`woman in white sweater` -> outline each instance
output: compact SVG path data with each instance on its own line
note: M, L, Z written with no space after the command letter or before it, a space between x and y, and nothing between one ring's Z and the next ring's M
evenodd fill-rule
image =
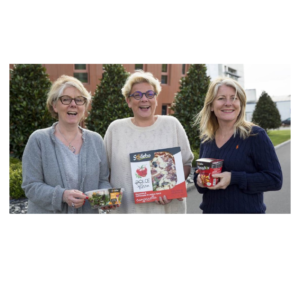
M183 127L177 119L171 116L154 115L157 104L157 97L161 90L160 82L150 73L146 73L142 71L137 71L129 76L122 90L122 92L129 107L132 109L134 117L117 120L111 123L105 134L104 141L108 157L109 166L111 173L110 178L110 182L113 187L121 187L125 188L122 200L122 205L110 213L186 213L186 199L168 199L164 197L154 202L139 204L135 204L131 175L131 170L129 156L130 153L176 147L180 147L182 156L185 176L186 179L190 173L193 156L187 136Z

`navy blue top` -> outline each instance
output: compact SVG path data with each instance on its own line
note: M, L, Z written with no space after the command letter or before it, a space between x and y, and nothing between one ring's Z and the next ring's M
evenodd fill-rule
M207 158L224 159L222 172L226 171L231 172L231 180L230 184L226 189L212 190L199 187L196 182L198 174L194 173L194 182L198 192L203 194L203 201L200 206L204 213L265 213L266 207L263 201L263 192L269 191L280 190L282 186L282 170L273 145L266 133L265 130L257 126L253 126L251 136L245 139L240 138L238 133L230 138L222 147L218 148L214 140L207 142L201 143L200 152L200 158Z

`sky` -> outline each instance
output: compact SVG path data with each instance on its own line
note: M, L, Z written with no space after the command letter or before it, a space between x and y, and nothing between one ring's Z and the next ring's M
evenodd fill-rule
M267 92L270 96L276 96L291 95L291 64L244 64L244 79L245 77L244 88L247 89L256 89L256 94L258 99L262 92L263 91Z

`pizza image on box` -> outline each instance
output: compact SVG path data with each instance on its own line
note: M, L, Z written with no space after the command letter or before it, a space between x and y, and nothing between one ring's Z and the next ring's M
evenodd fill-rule
M177 177L174 157L171 153L164 151L160 152L155 152L153 158L150 162L151 172L153 191L167 190L175 187L177 183Z
M175 199L187 197L186 181L185 180L182 156L180 147L172 147L174 148L169 148L149 150L141 151L129 154L132 183L134 195L134 200L136 204L152 202L156 201L161 197L167 197L167 199Z

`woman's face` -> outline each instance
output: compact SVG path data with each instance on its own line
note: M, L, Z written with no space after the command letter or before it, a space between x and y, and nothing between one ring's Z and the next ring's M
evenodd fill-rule
M70 104L66 105L64 104L58 99L53 105L53 107L54 111L58 113L59 121L66 124L79 124L80 120L83 118L85 111L85 105L77 105L73 99ZM68 87L63 90L62 96L68 96L72 98L76 98L82 96L80 92L74 87Z
M136 100L132 95L132 97L128 97L126 101L127 101L128 105L132 110L135 118L142 120L150 119L154 116L156 107L157 105L157 100L155 95L152 99L148 99L145 94L144 94L140 100ZM131 90L130 95L134 94L136 92L146 93L146 92L150 91L154 92L154 89L152 85L142 82L144 83L138 83L134 85L133 85Z
M240 100L236 94L236 90L233 87L225 85L223 85L219 87L216 97L212 103L211 107L211 111L213 111L219 122L231 122L234 124L241 110L241 104Z

